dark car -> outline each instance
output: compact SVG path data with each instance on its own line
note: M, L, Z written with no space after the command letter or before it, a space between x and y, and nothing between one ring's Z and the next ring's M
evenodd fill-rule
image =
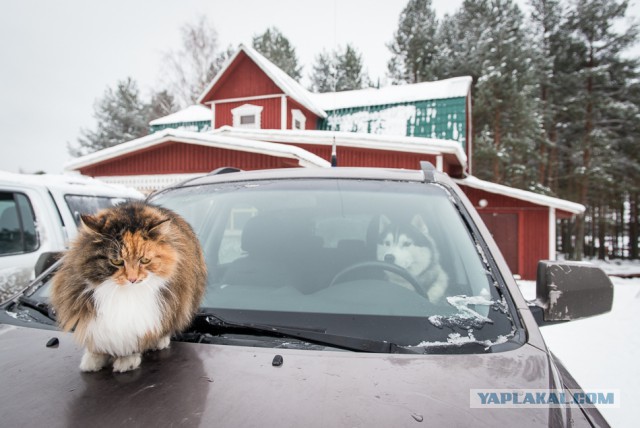
M69 334L55 330L55 315L48 304L48 292L56 264L23 292L1 307L0 315L0 397L3 426L281 426L514 426L607 426L596 408L570 401L548 406L485 406L476 399L496 391L574 391L580 388L547 348L537 326L594 315L611 310L612 285L601 270L587 265L540 262L536 306L525 301L485 225L461 191L449 178L423 163L423 171L339 168L278 170L211 174L153 194L149 202L175 210L189 221L201 241L209 271L207 291L199 313L189 329L173 339L169 349L144 354L141 368L124 374L107 370L82 374L78 367L82 351Z

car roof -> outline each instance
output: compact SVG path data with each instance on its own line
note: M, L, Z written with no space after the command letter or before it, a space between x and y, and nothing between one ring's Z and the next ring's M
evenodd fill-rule
M229 168L224 168L222 172L215 171L207 175L190 180L173 186L172 188L241 181L304 179L350 179L396 181L408 181L421 182L425 181L425 172L418 170L375 168L337 167L331 168L290 168L244 171L237 170L233 171ZM436 173L439 181L446 181L444 174Z

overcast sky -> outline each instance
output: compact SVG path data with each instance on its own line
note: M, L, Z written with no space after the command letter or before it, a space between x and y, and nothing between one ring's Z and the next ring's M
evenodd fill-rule
M2 2L0 22L0 170L32 172L43 170L52 173L61 172L69 158L66 143L76 143L81 128L94 128L93 103L102 96L107 86L113 87L118 80L131 76L138 82L145 98L151 88L159 83L163 52L181 47L180 28L185 22L193 22L204 13L217 30L222 46L250 43L253 35L261 33L269 26L277 26L294 46L306 77L314 58L323 48L329 50L351 43L362 53L366 68L372 78L383 78L390 55L386 45L391 39L406 0L331 0L324 2L301 0L156 0L152 1L124 0L95 1L77 0L10 0ZM462 0L432 0L438 15L455 12ZM637 0L632 7L637 9Z

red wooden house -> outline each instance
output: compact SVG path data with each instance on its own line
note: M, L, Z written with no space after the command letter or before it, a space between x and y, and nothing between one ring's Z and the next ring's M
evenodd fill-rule
M132 141L79 158L66 166L69 170L149 191L225 166L234 166L245 170L288 167L328 167L332 148L336 145L340 166L388 167L418 169L420 160L429 160L440 170L455 178L481 214L502 250L513 272L527 279L535 279L537 260L555 258L556 219L571 217L585 210L581 205L479 180L469 175L471 147L470 134L470 80L466 78L390 89L354 91L350 94L312 94L252 48L241 47L203 93L198 102L210 108L210 120L203 120L204 109L197 108L197 118L184 113L151 124L162 130ZM329 131L332 123L349 124L349 129L361 132ZM434 135L452 136L446 139L418 136L426 129Z

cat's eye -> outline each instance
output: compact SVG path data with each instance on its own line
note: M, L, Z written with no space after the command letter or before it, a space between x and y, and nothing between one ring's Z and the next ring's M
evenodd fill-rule
M149 260L151 259L145 258L144 257L140 259L140 263L143 264L147 264L151 261Z
M115 266L123 266L124 264L124 260L120 259L109 259L110 263Z

